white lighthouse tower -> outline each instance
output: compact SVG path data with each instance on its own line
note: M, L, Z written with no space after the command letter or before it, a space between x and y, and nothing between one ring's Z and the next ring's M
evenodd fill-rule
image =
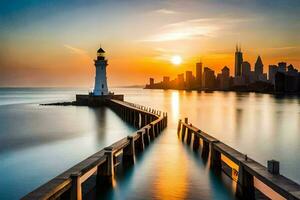
M108 95L108 90L106 73L107 61L105 58L105 51L100 47L98 51L97 52L97 58L98 59L94 60L96 69L95 84L93 92L93 96L99 96Z
M107 101L108 101L112 99L122 101L124 100L124 95L120 94L114 94L113 92L109 92L108 90L106 73L107 61L105 57L105 51L100 47L97 52L97 57L94 61L96 70L95 68L96 73L95 78L95 83L93 91L88 94L89 95L81 94L76 94L76 100L74 103L75 105L92 106L92 107L103 106L107 105Z

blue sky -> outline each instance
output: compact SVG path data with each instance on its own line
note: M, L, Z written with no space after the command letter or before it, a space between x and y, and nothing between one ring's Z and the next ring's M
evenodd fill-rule
M244 58L253 64L257 56L261 55L267 70L267 65L276 63L280 61L286 61L299 67L300 63L299 55L300 49L300 0L292 0L188 0L145 1L139 0L125 1L67 1L63 0L57 1L37 0L17 1L1 0L0 5L0 68L0 85L76 85L80 76L80 85L91 86L92 60L98 47L101 42L108 51L111 65L111 81L113 85L129 84L129 80L123 78L115 72L128 73L130 71L134 82L141 83L145 82L148 76L159 77L167 72L173 75L186 69L192 69L196 61L200 59L207 65L218 70L226 64L231 70L233 65L232 54L237 42L241 43L245 53ZM182 55L184 62L179 68L172 68L168 58L174 54ZM65 76L72 65L75 70L66 81ZM160 67L155 66L165 66L163 71ZM46 78L50 73L52 78Z

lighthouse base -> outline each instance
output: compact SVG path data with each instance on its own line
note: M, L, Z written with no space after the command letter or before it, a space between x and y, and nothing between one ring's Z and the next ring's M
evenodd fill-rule
M76 95L76 105L83 106L90 106L94 107L107 105L106 104L107 100L114 99L122 101L124 100L124 95L119 95L111 94L98 96L94 96L91 94L87 95L83 95L80 94Z

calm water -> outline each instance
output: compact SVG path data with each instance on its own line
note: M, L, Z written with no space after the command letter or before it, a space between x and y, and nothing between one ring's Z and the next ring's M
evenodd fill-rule
M196 92L131 89L115 89L114 92L125 94L125 100L163 110L168 112L169 118L168 127L156 141L138 158L135 166L125 174L116 178L114 188L104 192L102 198L113 199L194 199L234 199L232 183L226 176L217 177L209 170L207 165L185 145L178 140L176 133L178 118L189 117L189 121L198 127L253 158L263 164L269 159L275 158L281 162L281 173L300 183L300 177L300 127L300 98L279 98L266 94L239 94L231 92L198 93ZM47 107L39 106L35 103L59 100L70 100L77 91L73 90L38 89L30 90L1 90L0 91L0 166L0 199L16 199L32 189L110 143L135 131L119 119L113 112L106 108L100 109L93 109L82 107Z
M0 200L17 199L29 192L38 186L74 165L99 150L119 139L126 136L135 130L122 121L114 112L107 108L95 109L91 109L87 107L72 107L40 106L36 103L47 102L52 102L64 100L72 100L76 92L86 92L82 91L43 89L0 89L0 193Z

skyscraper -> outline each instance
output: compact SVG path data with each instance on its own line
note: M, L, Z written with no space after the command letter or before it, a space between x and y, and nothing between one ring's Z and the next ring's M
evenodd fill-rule
M259 55L255 64L255 77L256 81L263 82L267 82L267 76L266 72L264 75L263 70L263 65L264 67L262 60L260 56Z
M255 64L255 74L258 76L263 75L263 64L260 56L259 55Z
M242 63L242 79L244 80L245 84L248 84L250 79L251 73L251 66L249 62L245 61Z
M278 72L286 73L284 72L286 72L286 68L287 64L286 62L279 62L278 65Z
M245 77L245 78L250 76L251 70L251 66L249 62L245 61L242 63L242 76Z
M162 81L163 88L168 89L170 85L170 77L168 76L164 76L163 79L163 83Z
M235 57L235 77L240 76L241 76L242 70L243 55L241 51L241 49L237 44L236 48Z
M220 79L220 89L223 90L228 90L230 85L230 71L228 67L226 66L220 71L222 71Z
M180 89L181 88L184 86L184 74L182 73L183 74L178 74L177 77L177 85Z
M191 88L193 84L193 80L194 78L192 74L192 71L186 71L186 80L185 84L186 82L186 86L188 89L192 89Z
M278 69L277 65L269 65L269 82L274 85L275 83L275 74L277 73Z
M214 71L207 67L204 67L203 78L203 85L205 89L214 89L215 87L215 76Z
M202 85L202 63L200 62L198 63L196 63L196 83L197 87L200 87L201 89Z

